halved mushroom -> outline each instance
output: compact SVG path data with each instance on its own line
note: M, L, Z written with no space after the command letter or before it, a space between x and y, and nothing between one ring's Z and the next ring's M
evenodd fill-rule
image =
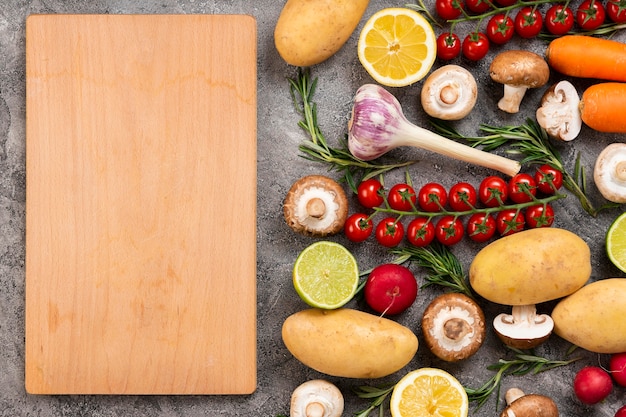
M539 345L547 340L551 334L554 327L554 323L551 317L545 314L536 314L536 307L533 305L523 305L521 306L512 306L512 314L500 314L494 319L493 323L494 329L499 338L508 346L519 349L530 349Z
M509 50L500 53L493 60L490 66L490 75L493 80L504 85L504 95L498 103L498 107L502 110L509 113L517 113L521 102L527 90L527 89L540 87L546 84L549 78L549 67L545 60L537 54L529 51L521 50Z
M328 177L320 175L310 175L302 178L294 183L287 194L283 206L283 212L286 222L294 231L309 236L317 236L322 237L338 233L344 226L348 212L348 201L345 193L340 184Z
M545 92L542 98L541 104L536 113L536 117L539 124L553 138L565 141L571 141L577 137L582 127L582 120L579 106L580 100L578 93L573 84L568 81L564 80L557 83Z
M598 156L594 168L594 181L598 189L604 198L612 202L619 203L626 203L626 143L612 143L605 148Z
M459 120L468 115L474 107L477 99L477 84L472 74L467 70L457 65L445 65L434 71L429 75L424 84L421 91L421 103L424 110L427 114L433 117L445 120Z
M437 297L430 303L424 312L422 319L422 329L425 342L429 349L438 357L443 360L452 362L465 359L473 355L480 348L484 341L486 332L484 314L478 304L466 295L458 293L448 293Z
M505 398L508 405L501 413L499 417L559 417L559 412L556 403L550 398L546 396L537 394L526 394L521 390L517 388L511 388L505 393Z
M325 380L319 379L306 381L296 388L292 394L290 409L290 417L341 417L344 407L344 399L339 389L333 384Z

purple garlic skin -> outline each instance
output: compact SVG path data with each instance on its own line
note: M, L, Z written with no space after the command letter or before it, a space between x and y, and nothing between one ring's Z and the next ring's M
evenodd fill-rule
M408 122L402 112L401 106L397 99L389 92L380 86L373 84L365 84L359 88L355 94L351 117L348 126L348 147L353 156L364 161L372 160L401 145L395 140Z

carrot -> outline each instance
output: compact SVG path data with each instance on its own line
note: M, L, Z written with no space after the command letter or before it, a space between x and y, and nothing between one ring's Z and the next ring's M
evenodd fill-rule
M583 122L588 126L597 131L611 133L626 133L626 117L624 117L624 110L626 107L626 83L610 82L605 82L593 85L586 89L583 94L579 105Z
M546 51L547 62L553 69L565 75L583 78L593 78L605 80L620 81L626 82L626 44L611 40L582 35L568 35L552 40Z

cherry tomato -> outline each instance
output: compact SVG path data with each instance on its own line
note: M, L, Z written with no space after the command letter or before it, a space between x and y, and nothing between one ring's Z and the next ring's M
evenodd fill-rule
M398 221L393 217L387 217L378 223L376 227L376 241L383 246L391 248L397 246L402 241L404 234L404 227L402 223Z
M512 177L508 185L508 198L515 203L521 203L530 202L536 194L536 184L533 176L526 173L519 173Z
M519 232L523 230L525 225L525 218L523 213L515 209L507 209L499 212L496 218L496 228L501 236L507 236Z
M447 204L447 190L440 184L431 182L424 185L419 189L417 200L421 209L427 212L436 212L441 211L443 207Z
M496 2L499 6L504 7L510 6L515 4L518 0L495 0L495 4Z
M529 6L521 8L515 18L515 31L520 37L527 38L535 38L540 32L543 25L543 20L540 11Z
M373 223L367 214L361 213L355 213L348 217L344 225L344 232L346 236L350 241L355 242L362 242L369 238L372 233L373 229Z
M390 190L387 198L390 207L395 210L402 211L409 211L413 210L416 203L417 198L416 194L414 190L410 185L404 183L400 183L393 186Z
M465 211L470 210L476 206L477 200L477 192L473 185L466 182L460 182L453 185L450 189L448 197L448 203L453 211Z
M462 240L464 232L464 227L462 222L460 219L450 215L445 215L438 220L435 229L435 236L439 242L447 246L454 245Z
M463 2L460 0L436 0L435 7L437 13L442 19L447 20L455 19L461 15L463 6Z
M383 191L383 187L380 181L376 179L371 178L361 182L357 188L357 198L361 205L367 208L372 208L380 206L384 202Z
M486 34L491 42L500 45L507 43L512 37L515 31L513 20L507 15L501 13L493 16L488 22L486 30Z
M459 56L461 49L461 42L457 35L449 32L445 32L440 35L437 39L437 57L442 60L451 60Z
M413 246L424 247L428 245L433 241L435 233L435 227L433 223L429 218L423 217L417 217L409 223L407 230L407 239Z
M487 241L495 234L496 228L496 222L493 217L488 213L476 213L469 217L467 228L467 234L471 240L482 243Z
M626 0L609 0L606 5L606 13L611 20L616 23L626 23Z
M546 164L539 167L535 173L534 177L537 188L541 193L548 195L554 194L557 190L561 188L563 181L563 175L561 171Z
M465 3L466 8L470 11L477 14L481 14L487 12L491 7L491 3L487 0L466 0Z
M530 228L551 227L554 221L554 212L552 207L548 204L541 204L529 207L527 207L525 215L526 225Z
M508 184L503 178L496 176L489 176L482 181L478 191L479 199L484 206L489 207L496 207L504 204L508 197Z
M626 405L618 409L614 416L615 417L626 417Z
M574 24L574 14L570 8L565 6L562 4L555 4L548 9L545 16L545 26L548 32L554 35L563 35L570 31Z
M477 61L485 57L489 50L489 41L487 37L484 33L478 32L472 32L467 35L462 44L462 51L464 56L468 59L473 61Z
M576 13L576 22L581 29L587 31L596 29L603 24L606 16L606 13L604 8L599 0L584 0L578 7Z

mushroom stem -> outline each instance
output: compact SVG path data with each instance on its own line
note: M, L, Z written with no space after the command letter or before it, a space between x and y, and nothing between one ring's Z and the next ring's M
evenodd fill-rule
M512 404L511 403L519 398L523 397L525 394L521 389L517 388L510 388L505 394L505 400L507 404L508 405Z
M307 214L312 217L319 219L323 217L326 211L326 207L324 201L320 198L313 198L308 201L306 206Z
M521 85L512 85L504 84L504 94L502 98L498 101L498 107L502 110L509 113L515 113L519 112L519 108L522 100L528 88L528 87Z
M616 164L615 171L615 176L618 180L626 182L626 159L625 161L621 161Z

